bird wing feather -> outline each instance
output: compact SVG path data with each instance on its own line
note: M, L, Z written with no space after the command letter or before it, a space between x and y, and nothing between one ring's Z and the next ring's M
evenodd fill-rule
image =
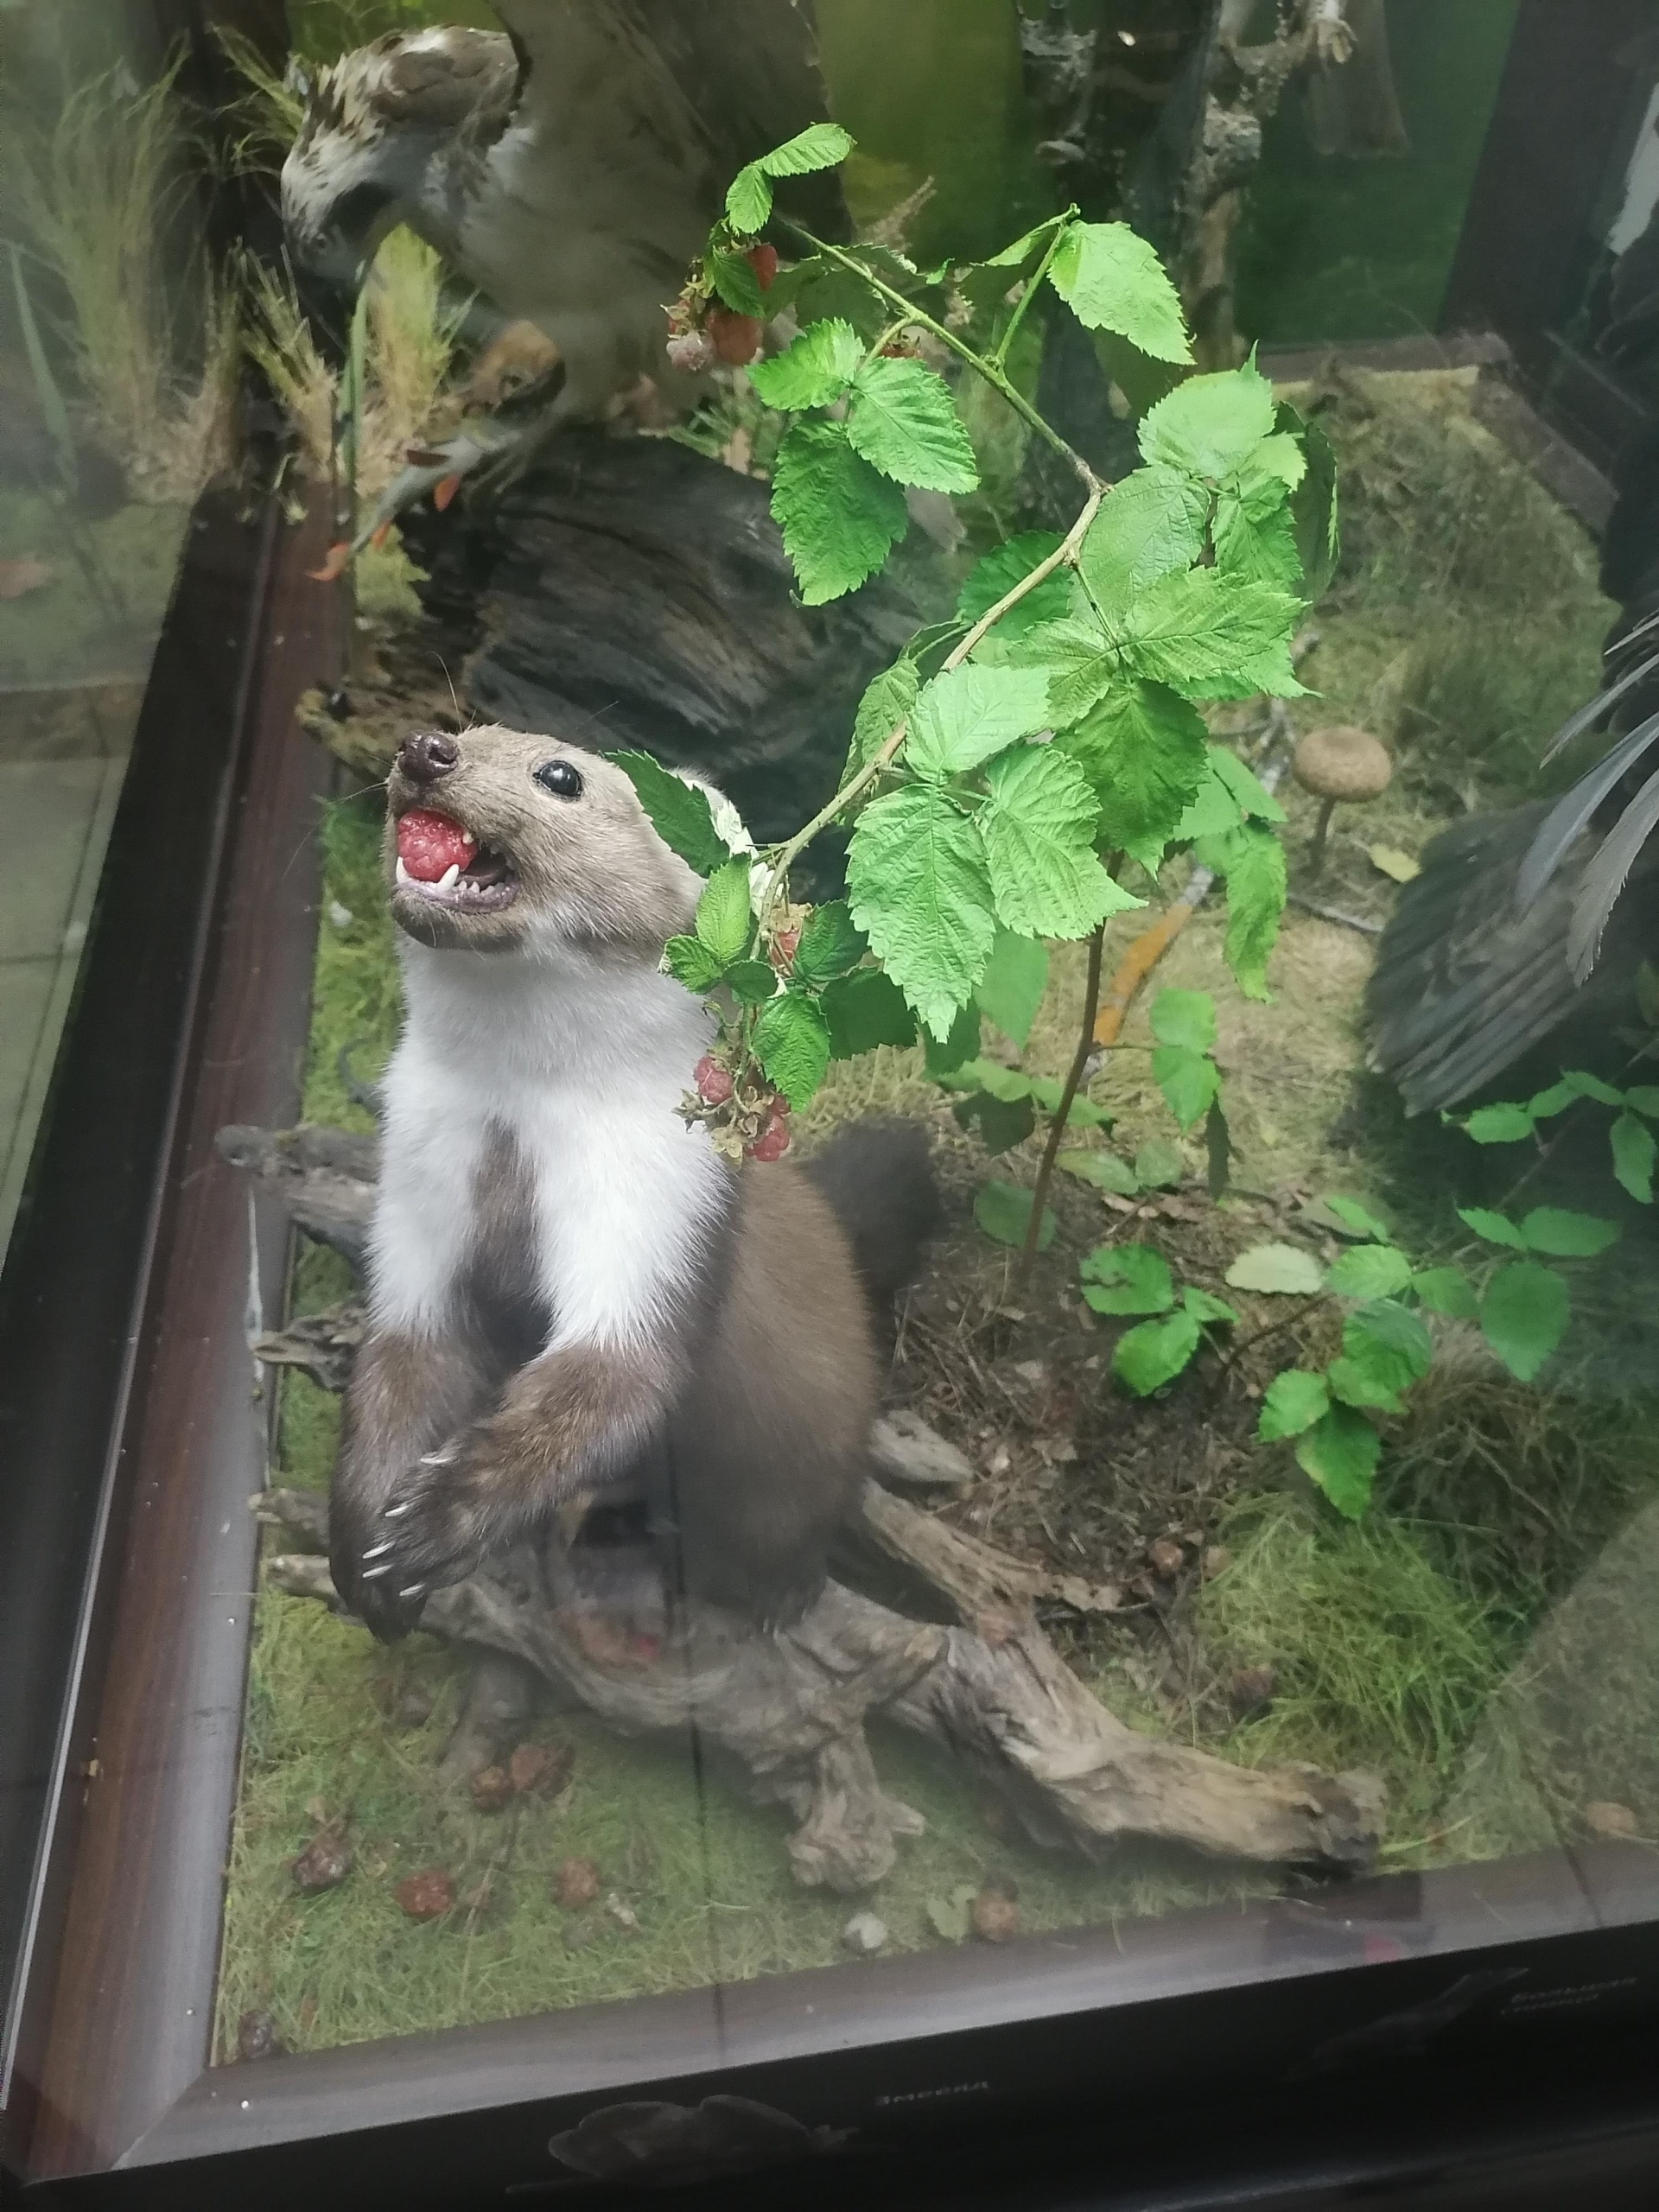
M612 164L665 160L683 188L694 176L712 222L730 181L743 166L829 114L828 97L818 64L812 0L494 0L518 57L518 124L563 147L590 143Z
M1550 811L1526 856L1517 878L1515 898L1517 910L1523 913L1536 902L1565 855L1617 785L1659 739L1659 715L1654 715L1618 741L1594 768L1579 779Z
M1649 839L1659 823L1659 772L1653 774L1631 801L1586 869L1574 904L1567 950L1573 974L1580 984L1586 981L1594 968L1610 918Z

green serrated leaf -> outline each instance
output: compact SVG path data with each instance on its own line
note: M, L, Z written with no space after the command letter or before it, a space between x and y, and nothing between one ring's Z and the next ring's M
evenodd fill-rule
M997 918L986 854L976 826L937 788L918 785L872 803L859 817L849 855L848 887L853 917L887 970L933 1036L944 1039L984 973L995 938Z
M700 875L708 876L730 858L729 849L715 829L708 793L683 781L648 754L634 751L617 751L604 756L628 777L652 826L666 844Z
M1317 603L1329 588L1338 566L1340 549L1338 512L1338 462L1328 436L1318 423L1306 423L1294 409L1281 404L1276 419L1300 443L1306 461L1305 473L1293 493L1291 504L1299 556L1304 576L1303 592L1309 603Z
M1198 1318L1184 1309L1165 1319L1145 1322L1127 1332L1114 1349L1112 1374L1135 1395L1147 1396L1178 1376L1190 1364L1203 1338Z
M1220 1090L1220 1077L1212 1060L1205 1054L1179 1046L1158 1046L1152 1054L1152 1073L1176 1122L1183 1130L1191 1129L1206 1113Z
M1131 1198L1138 1195L1142 1185L1131 1166L1116 1154L1103 1150L1063 1151L1056 1156L1055 1166L1097 1189L1122 1197Z
M1392 1231L1378 1214L1362 1203L1348 1196L1329 1195L1323 1202L1339 1225L1354 1235L1382 1243L1390 1242Z
M982 1231L995 1241L1014 1249L1023 1249L1030 1226L1033 1192L999 1180L991 1180L982 1185L975 1199L975 1219ZM1037 1249L1045 1251L1052 1245L1057 1228L1052 1211L1045 1206L1037 1239Z
M857 332L846 321L830 319L810 323L785 351L769 359L757 359L747 370L750 383L764 404L778 410L798 410L829 405L846 389L863 357L864 347Z
M1058 293L1086 327L1114 332L1154 359L1184 365L1192 358L1179 296L1154 248L1125 224L1074 223L1068 230L1050 267L1050 278Z
M855 142L843 128L830 122L817 122L760 158L756 165L767 175L775 178L817 172L837 166L855 149Z
M751 899L751 863L746 859L731 859L713 874L701 896L696 911L696 936L723 969L743 955L753 932Z
M1119 623L1122 652L1132 672L1167 684L1184 696L1197 700L1243 700L1262 693L1281 697L1302 696L1305 690L1295 677L1288 650L1302 604L1290 594L1263 584L1244 582L1218 569L1198 568L1166 576L1134 596Z
M1474 1111L1463 1124L1464 1131L1474 1142L1484 1146L1522 1141L1534 1136L1535 1126L1534 1115L1525 1107L1511 1103L1494 1105Z
M945 1942L960 1942L966 1941L969 1925L969 1909L967 1904L945 1897L933 1897L927 1899L925 1909L927 1919L935 1934Z
M1040 671L1032 669L983 665L969 661L940 676L922 690L911 713L905 761L916 774L938 779L969 771L1046 727L1048 710L1047 686Z
M901 490L853 449L844 424L816 417L793 423L774 462L771 505L798 581L804 604L825 604L857 588L882 566L893 544L908 528L909 512Z
M745 255L724 251L713 251L707 256L706 267L715 293L726 307L738 314L765 321L773 312L773 304L768 294L762 290L756 271Z
M751 237L760 232L771 219L773 194L766 175L758 163L750 163L738 172L728 191L725 204L726 220L731 231L739 237Z
M762 961L747 960L736 963L725 970L723 983L743 1005L762 1005L777 995L779 978L770 964Z
M1522 1383L1531 1382L1563 1338L1570 1315L1570 1296L1566 1282L1555 1271L1531 1261L1519 1261L1502 1267L1488 1285L1478 1311L1482 1332L1493 1352Z
M1242 815L1248 820L1281 824L1287 819L1284 808L1261 782L1250 768L1224 745L1212 746L1210 756L1211 767L1236 802Z
M1164 851L1207 777L1210 750L1205 724L1195 708L1160 684L1119 682L1084 718L1056 741L1058 750L1077 761L1087 776L1100 807L1096 841L1103 849L1125 851L1151 873L1155 873Z
M1237 370L1189 378L1146 415L1140 429L1140 448L1147 462L1160 462L1204 479L1218 481L1241 467L1275 429L1276 406L1271 385L1250 364Z
M1526 1249L1526 1240L1522 1231L1504 1217L1489 1210L1476 1208L1458 1208L1459 1217L1483 1241L1505 1248L1522 1250Z
M1206 993L1166 988L1160 991L1151 1007L1149 1020L1153 1035L1159 1044L1181 1046L1199 1052L1211 1051L1217 1042L1217 1027L1213 998Z
M976 1126L985 1150L994 1158L1013 1148L1031 1136L1036 1126L1035 1109L1030 1096L1010 1101L1001 1099L982 1090L953 1102L952 1113L959 1126L966 1132Z
M1519 1226L1527 1250L1553 1257L1592 1257L1599 1254L1618 1241L1622 1232L1616 1224L1580 1213L1553 1207L1539 1207L1528 1213Z
M1060 731L1079 721L1120 677L1109 640L1091 613L1085 609L1062 620L1036 626L1014 638L1004 639L995 631L981 650L982 657L995 643L997 659L1044 676L1047 688L1046 722Z
M1330 1394L1323 1376L1292 1370L1280 1373L1265 1392L1256 1432L1258 1441L1269 1443L1299 1436L1321 1420L1330 1408Z
M753 1035L753 1050L765 1072L797 1111L806 1106L821 1085L832 1053L829 1025L817 1003L804 993L791 990L771 1000L760 1011Z
M1173 833L1173 842L1196 845L1214 837L1224 836L1243 826L1243 819L1238 804L1229 786L1215 768L1215 755L1221 748L1211 745L1207 749L1203 779L1194 798Z
M855 719L852 750L855 766L867 766L912 710L920 690L920 676L914 662L906 657L876 676L864 692Z
M677 935L667 939L663 962L668 972L689 989L700 995L713 988L721 977L725 967L696 936Z
M1276 480L1246 487L1236 478L1223 485L1217 495L1212 538L1217 568L1241 581L1261 583L1300 598L1303 588L1303 572L1294 518L1284 484Z
M986 773L991 798L978 817L998 918L1005 927L1024 936L1076 939L1088 935L1109 914L1143 904L1113 880L1093 850L1097 808L1088 782L1074 762L1047 747L1020 747L991 761Z
M1281 1243L1269 1243L1251 1248L1235 1259L1224 1278L1230 1287L1274 1295L1313 1295L1324 1287L1324 1272L1314 1256L1303 1249Z
M1328 1373L1332 1393L1349 1405L1396 1411L1400 1397L1427 1372L1433 1357L1432 1340L1419 1317L1390 1298L1362 1307L1344 1324L1342 1360L1333 1363Z
M1586 1071L1567 1070L1562 1076L1562 1084L1580 1096L1609 1106L1622 1106L1624 1103L1624 1093L1604 1079Z
M1097 1313L1115 1316L1156 1315L1167 1312L1175 1303L1174 1286L1166 1260L1151 1245L1135 1243L1098 1248L1079 1263L1085 1301Z
M995 606L1058 548L1062 541L1058 533L1039 531L1020 534L992 550L977 563L961 588L957 611L959 621L970 626ZM1048 576L1001 620L998 630L1015 634L1038 623L1062 620L1071 611L1073 586L1068 574L1059 570Z
M1632 1086L1626 1091L1626 1103L1630 1109L1651 1119L1659 1119L1659 1086Z
M1189 569L1204 550L1209 512L1208 493L1183 471L1148 466L1123 478L1104 501L1083 544L1078 568L1094 598L1109 616L1121 610L1134 592L1174 571Z
M1375 1243L1352 1247L1340 1255L1327 1274L1325 1288L1338 1296L1370 1300L1390 1297L1410 1284L1413 1272L1408 1257L1395 1246Z
M1300 1438L1295 1452L1298 1462L1338 1510L1351 1520L1359 1520L1370 1502L1376 1468L1381 1453L1381 1440L1363 1414L1343 1404L1332 1404L1325 1415Z
M1042 943L999 927L989 960L975 994L980 1011L1019 1049L1024 1051L1033 1020L1047 983L1048 953Z
M1536 1121L1554 1118L1580 1102L1582 1094L1573 1084L1565 1082L1559 1082L1536 1096L1527 1103L1526 1110Z
M1460 1269L1450 1266L1414 1273L1411 1287L1426 1310L1448 1319L1467 1319L1476 1317L1478 1305L1473 1288Z
M899 484L948 493L967 493L977 488L979 478L972 445L948 385L936 372L919 362L878 355L864 362L853 383L845 429L854 448L882 474Z
M871 966L856 969L827 986L819 1001L830 1030L832 1059L853 1058L882 1046L909 1046L917 1039L917 1019L895 983L880 969Z
M1659 1160L1659 1143L1644 1121L1627 1110L1611 1125L1611 1138L1615 1177L1623 1188L1639 1203L1648 1205L1653 1203L1653 1179L1656 1162Z
M1150 1189L1172 1189L1179 1187L1185 1178L1185 1163L1178 1149L1166 1139L1153 1138L1142 1144L1136 1152L1134 1164L1136 1174L1141 1183Z
M1109 1127L1116 1117L1109 1112L1096 1105L1080 1092L1073 1098L1067 1116L1067 1125L1079 1128ZM1064 1093L1064 1085L1058 1079L1033 1076L1028 1078L1029 1093L1041 1108L1052 1115L1058 1113Z
M938 1077L946 1089L983 1091L1003 1102L1031 1099L1033 1093L1033 1080L1018 1068L1010 1068L975 1057Z
M946 1035L939 1039L923 1031L925 1071L929 1077L942 1083L976 1058L980 1049L982 1028L978 1005L970 1001L959 1008Z
M1183 1309L1188 1315L1204 1325L1236 1325L1240 1317L1230 1305L1198 1287L1189 1285L1183 1292Z
M1229 922L1223 950L1243 995L1257 1001L1268 1000L1267 966L1277 941L1287 896L1287 871L1283 848L1270 830L1249 823L1217 837L1200 840L1195 847L1195 858L1225 878Z
M791 978L810 987L820 987L856 966L868 950L867 940L854 922L847 902L835 899L813 908L804 926L791 968Z

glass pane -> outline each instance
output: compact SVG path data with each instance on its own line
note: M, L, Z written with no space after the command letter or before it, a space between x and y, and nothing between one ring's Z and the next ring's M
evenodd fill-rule
M230 4L178 68L0 8L17 83L67 86L19 155L6 366L29 461L6 490L7 836L17 844L18 1115L42 1091L153 641L234 372L259 441L238 480L276 531L249 755L168 1212L172 1274L150 1297L158 1366L128 1462L196 1547L177 1573L137 1520L104 1567L113 1656L41 2069L43 2171L548 2100L557 2175L700 2171L900 2125L862 2087L741 2113L639 2104L642 2084L891 2042L931 2095L948 2067L925 2040L1261 1984L1341 1983L1319 2024L1265 2027L1243 2065L1263 2086L1513 2031L1550 2005L1554 1970L1499 1947L1651 1918L1654 1170L1659 1160L1647 449L1611 461L1645 387L1638 277L1653 190L1648 48L1529 24L1512 0L871 4L725 0L618 52L597 10L290 0L285 27ZM1537 81L1554 73L1572 133L1604 115L1607 171L1545 132L1525 156L1573 204L1527 321L1504 319L1527 251L1503 227ZM158 1846L129 1877L111 1807L160 1766L177 1791L153 1833L207 1839L194 1888ZM186 123L215 146L213 246L185 252ZM1447 332L1475 245L1497 234L1491 328ZM141 1905L166 1973L109 1967ZM198 1124L213 1100L258 1096L282 1126ZM121 1980L131 2036L111 2037L81 1993ZM1357 1993L1358 1964L1424 1974Z
M8 1236L24 1185L96 898L104 853L158 630L168 603L191 507L204 478L222 460L226 427L222 387L235 340L188 243L188 118L170 78L149 75L155 55L114 29L106 10L13 5L0 12L0 54L8 115L0 205L5 264L0 321L4 430L0 469L0 779L6 903L0 915L0 1239Z

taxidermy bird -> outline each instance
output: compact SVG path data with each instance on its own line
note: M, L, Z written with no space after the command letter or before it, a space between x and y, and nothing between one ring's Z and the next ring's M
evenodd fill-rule
M1459 824L1428 848L1421 876L1406 887L1382 938L1368 997L1373 1067L1395 1080L1412 1113L1448 1107L1478 1096L1529 1052L1550 1042L1593 1047L1635 1014L1643 963L1659 960L1659 432L1645 433L1620 467L1620 494L1604 542L1601 588L1624 607L1604 651L1605 688L1559 732L1546 760L1601 725L1614 734L1603 755L1562 797Z
M535 324L557 348L561 364L532 427L500 426L423 454L405 495L486 460L522 461L563 423L601 421L647 378L676 410L695 402L701 383L669 362L667 315L740 168L830 112L817 61L811 0L495 0L503 34L450 26L389 35L342 58L308 87L303 124L283 168L281 200L289 256L312 317L339 327L384 237L401 223L424 238L463 283L485 295L508 317ZM846 234L837 179L829 174L788 181L780 197L815 227Z

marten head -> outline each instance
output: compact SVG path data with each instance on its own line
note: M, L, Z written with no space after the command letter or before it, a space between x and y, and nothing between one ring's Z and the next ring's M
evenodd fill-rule
M385 863L392 917L412 938L439 950L554 952L563 946L632 951L655 963L668 937L690 929L702 880L658 836L623 771L594 754L545 737L484 726L458 734L413 734L401 744L389 782Z

